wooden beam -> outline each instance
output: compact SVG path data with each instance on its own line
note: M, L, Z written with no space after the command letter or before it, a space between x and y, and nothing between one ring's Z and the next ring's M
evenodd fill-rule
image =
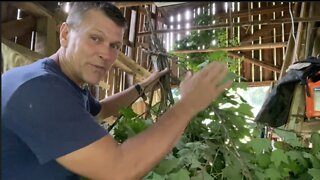
M273 83L275 82L273 81L258 81L254 82L241 82L244 83L249 87L256 87L269 86Z
M34 28L35 30L36 22L36 21L32 16L28 16L28 17L18 20L14 20L4 23L1 24L1 30L2 36L3 36L8 39L14 38L15 36L19 36L23 35L27 32L31 32Z
M252 41L256 40L261 36L266 35L264 34L268 33L274 29L274 28L281 27L281 25L279 24L275 25L265 26L262 26L260 30L254 32L254 34L249 34L244 37L241 40L240 38L240 43L243 44L248 43Z
M257 8L258 9L253 9L250 11L250 15L256 15L271 14L274 12L284 11L288 11L289 9L288 4L284 4L282 5L272 6ZM243 17L248 17L249 14L247 10L242 10L238 12L232 12L231 16L232 18ZM218 14L214 16L218 18L218 19L222 19L229 18L229 13L225 13L223 14Z
M294 47L296 43L293 37L292 32L291 30L290 32L288 42L287 49L286 47L286 52L285 52L282 64L280 75L279 74L279 79L281 79L286 73L286 71L291 64L292 64L292 60L294 56ZM299 16L297 15L298 9L300 2L299 2L295 4L293 14L294 17Z
M130 2L115 2L115 4L113 4L119 8L128 7L136 6L149 5L154 4L154 2L146 2L148 1L144 2L145 1L137 2L132 2L128 1Z
M228 52L228 55L234 58L243 58L244 61L257 65L269 70L274 71L278 73L280 73L280 67L277 67L273 65L266 63L262 61L257 60L259 59L250 58L240 53L240 54L232 52Z
M238 51L253 50L266 49L275 48L279 48L286 47L287 42L281 42L277 43L268 43L262 44L246 45L242 45L235 47L229 47L213 48L209 49L191 50L176 50L172 52L177 54L179 53L184 54L194 53L207 52L224 51Z
M151 73L143 67L138 64L133 60L121 52L119 52L118 57L117 59L122 63L132 70L136 76L137 80L140 81L150 76Z
M3 37L1 39L1 47L3 62L2 72L4 72L12 68L20 66L29 64L43 57L42 55L31 50L21 45L15 43Z
M165 24L169 24L169 22L170 22L168 18L164 17L162 17L156 16L158 15L152 12L150 12L151 14L151 18L156 19L156 17L158 21L163 23ZM139 12L140 13L146 16L147 16L147 13L145 8L141 7L138 8ZM160 8L159 11L161 12Z
M273 12L286 11L287 13L288 9L289 11L288 4L285 4L281 5L264 7L253 9L250 11L250 15L257 15L272 14ZM216 20L216 21L223 20L230 18L230 16L231 15L231 18L236 18L240 17L241 18L247 17L249 16L249 12L247 9L237 12L233 12L230 14L228 13L230 12L225 13L225 12L218 14L220 13L216 13L214 16ZM191 21L183 18L179 21L180 25L186 23ZM170 24L175 23L177 22L173 22Z
M206 26L194 26L190 28L172 29L158 30L154 31L154 33L159 34L168 33L170 32L175 33L179 33L187 31L207 30L211 30L219 28L223 28L230 27L230 24L228 23L220 23L218 24ZM258 21L233 23L232 24L233 27L239 26L243 26L262 25L268 25L277 24L288 23L292 23L292 19L290 18L282 18L278 19L265 21ZM316 16L314 17L309 17L305 18L303 17L293 18L293 22L305 22L320 21L320 16ZM144 36L149 35L152 33L150 32L140 32L139 31L138 36Z
M52 18L54 17L53 14L41 5L39 3L32 1L34 2L25 2L19 1L21 2L12 2L12 6L13 5L19 9L23 10L24 11L29 13L30 14L35 16L36 17L45 17Z

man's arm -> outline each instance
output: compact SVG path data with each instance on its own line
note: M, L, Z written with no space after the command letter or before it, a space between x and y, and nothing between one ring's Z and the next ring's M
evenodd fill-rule
M120 108L129 106L132 103L137 99L139 95L134 85L121 92L115 94L100 101L101 106L101 110L97 116L98 119L103 119L113 115L117 115L119 111ZM159 72L157 71L153 73L146 79L140 83L139 83L143 91L144 90L145 90L148 85L148 87L150 86L156 82L160 77L169 72L169 71L170 70L166 69L164 70Z
M181 100L159 118L157 122L141 133L129 139L122 144L118 144L110 135L106 136L87 146L56 159L58 162L68 169L78 174L94 179L110 179L115 180L119 179L123 180L136 179L140 179L156 165L174 146L177 140L181 135L191 118L200 111L205 108L218 96L227 88L231 85L231 81L225 84L218 84L225 76L227 72L227 68L223 65L218 63L212 63L193 76L189 73L185 80L180 84L181 92Z

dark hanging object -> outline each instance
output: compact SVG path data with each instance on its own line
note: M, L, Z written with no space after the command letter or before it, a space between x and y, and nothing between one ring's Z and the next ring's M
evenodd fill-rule
M286 75L282 78L278 82L267 97L261 109L255 119L256 122L272 127L278 127L283 125L287 123L288 118L292 100L294 91L294 89L298 83L306 88L307 90L308 86L308 79L313 78L320 70L320 58L310 57L305 60L296 62L289 67L289 70Z

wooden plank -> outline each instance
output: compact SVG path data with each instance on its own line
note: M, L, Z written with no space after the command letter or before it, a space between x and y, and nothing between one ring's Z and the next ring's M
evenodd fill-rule
M257 87L272 86L270 85L276 81L270 81L266 80L268 81L262 81L248 82L242 82L245 84L249 87Z
M7 2L1 2L1 22L5 22L7 20L8 12L9 12L8 9L9 7Z
M254 40L256 40L261 36L262 36L267 34L272 37L271 38L272 40L273 34L272 35L268 34L274 30L273 29L277 27L281 27L280 23L279 25L261 26L263 27L259 30L258 30L252 34L249 34L243 37L241 41L241 44L247 44Z
M185 54L194 53L207 52L224 51L237 51L254 50L264 49L277 48L286 47L287 43L285 41L284 43L280 42L281 43L268 43L262 44L246 45L242 45L235 47L229 47L213 48L209 49L191 50L176 50L172 52L174 53L180 53Z
M250 63L249 58L251 59L252 58L251 53L250 51L243 51L242 53L244 57L247 57L248 59L245 58L242 62L240 66L240 75L246 79L248 81L252 81L252 73L251 68L252 64ZM243 39L246 35L246 34L250 35L251 33L251 27L249 26L245 28L240 28L240 44L243 44ZM240 5L240 10L243 10L249 12L251 11L250 6L249 8L250 2L241 2ZM240 22L247 22L251 20L251 16L250 18L248 14L248 16L240 17ZM253 43L250 40L249 44Z
M251 58L246 55L245 55L242 53L240 53L228 52L228 55L234 58L243 58L244 61L255 65L263 67L265 69L266 69L276 72L280 73L280 67L277 67L267 62L261 61L260 61L257 59Z
M16 67L29 64L43 57L42 55L31 50L21 45L15 43L2 37L1 42L2 42L1 46L3 62L3 72L4 72L14 67Z
M283 61L284 55L284 48L275 48L273 49L276 54L275 55L275 66L277 66L281 67ZM283 27L281 24L280 26L276 26L274 30L274 33L276 36L273 42L281 42L285 41L284 36L282 29ZM285 15L283 13L283 16L281 12L276 12L275 15L277 17L281 18ZM275 80L278 80L280 75L279 73L275 73L274 76ZM279 3L280 5L280 2L276 2L276 4Z
M1 30L2 36L8 39L14 38L15 36L19 36L23 35L27 32L29 32L35 29L36 23L36 21L31 15L20 20L14 20L4 23L1 24Z
M211 30L219 28L223 28L230 27L230 24L228 23L218 23L218 24L207 26L194 26L187 29L188 28L175 29L159 30L153 31L157 34L170 33L168 32L176 33L188 31L207 30ZM290 18L278 18L280 19L261 21L244 22L236 23L231 24L234 26L245 26L256 25L260 25L264 26L265 25L269 25L285 23L291 23L292 21L292 19ZM313 17L301 17L293 18L293 23L294 22L301 22L299 23L305 22L320 21L320 16L317 16ZM140 32L139 31L138 36L146 36L152 34L149 32Z
M254 82L257 81L262 81L261 76L260 66L254 65L253 63L252 67L253 73L253 77L252 77ZM258 48L260 49L252 49L253 54L252 58L260 60L260 50L262 49ZM256 33L254 32L259 31L259 24L254 24L253 27L253 33ZM259 5L257 5L261 2L252 2L253 4L253 9L250 10L257 9L258 9ZM253 40L253 45L251 46L259 46L261 45L259 41L260 40ZM259 21L259 15L252 15L253 18L251 19L254 21Z
M315 120L311 120L304 122L303 123L301 128L301 132L306 133L312 133L320 131L320 119L313 119Z
M274 59L273 52L275 48L271 49L265 49L261 50L262 56L262 61L268 64L272 64L274 63ZM261 34L261 43L274 43L273 40L274 34L273 36L273 31L269 31L271 30L267 31L263 34ZM262 72L262 80L274 80L273 73L273 72L268 69L263 68L261 74ZM273 19L273 12L270 13L261 15L261 20L263 21L264 19L268 20L269 19ZM272 7L272 2L261 2L261 6ZM274 28L270 29L273 30L273 29ZM278 71L279 73L281 72L279 71Z
M293 130L297 132L301 132L304 119L305 111L305 96L304 87L298 84L297 84L294 90L293 96L290 108L288 119L286 125L283 127L287 130Z
M148 1L144 2L145 1L139 2L133 2L127 1L129 2L116 2L113 4L119 8L128 7L136 6L147 5L151 5L155 3L153 2L146 2Z
M16 7L24 11L29 13L30 14L35 16L36 17L43 17L52 18L54 17L52 13L45 8L43 6L36 2L24 2L20 1L22 2L9 2Z

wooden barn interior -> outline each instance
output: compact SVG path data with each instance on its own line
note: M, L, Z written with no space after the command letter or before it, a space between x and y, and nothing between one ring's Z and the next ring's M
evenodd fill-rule
M191 53L226 51L232 59L239 62L239 67L236 73L243 78L236 80L246 84L250 87L271 87L283 76L290 65L297 61L302 60L310 56L320 56L320 10L320 2L290 2L260 2L256 1L240 2L229 2L219 1L215 2L203 1L181 2L120 2L114 3L123 13L128 23L128 27L125 32L122 47L114 66L109 70L105 79L96 86L92 87L92 92L98 100L121 91L149 76L155 69L152 64L151 59L152 54L161 53L165 54L169 52L186 54ZM59 48L59 26L65 19L70 3L66 2L22 2L1 2L1 29L2 73L12 68L30 63L40 58L49 56ZM239 44L207 49L202 47L195 50L183 50L175 51L174 46L175 41L184 38L192 31L211 31L218 29L225 30L227 35L226 39L237 39ZM299 120L299 116L293 116L286 127L301 132L314 132L320 129L319 121L306 122ZM191 25L192 20L198 16L205 13L216 18L212 25L200 26ZM179 79L183 77L185 70L180 68L174 59L169 59L171 74ZM299 114L301 110L301 96L295 95L293 102L291 114ZM161 52L154 52L152 48L151 35L162 42ZM137 112L143 113L146 107L144 100L140 99L132 105ZM109 124L116 118L106 119ZM160 96L155 96L155 102L159 100ZM172 82L172 88L178 85Z

